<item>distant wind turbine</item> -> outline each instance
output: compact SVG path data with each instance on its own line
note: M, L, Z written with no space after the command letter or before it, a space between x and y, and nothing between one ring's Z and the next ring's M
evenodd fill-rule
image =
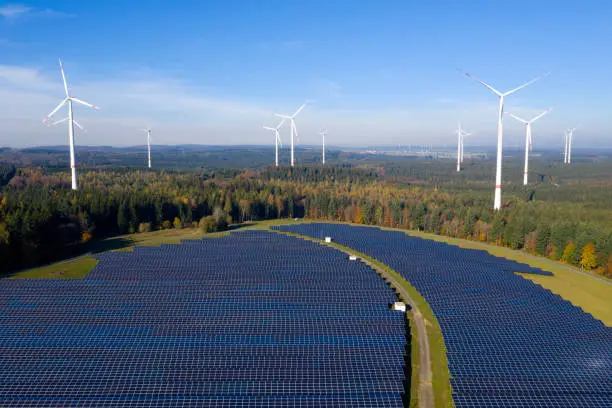
M458 142L457 163L457 172L460 172L461 167L461 163L463 162L464 151L463 149L464 141L464 137L470 135L470 133L466 132L461 128L461 124L459 122L458 124L458 128L456 132L458 136Z
M278 154L278 152L279 142L282 148L282 142L280 138L279 131L280 127L281 128L285 121L285 119L283 119L275 128L269 127L264 126L263 128L270 131L273 131L275 135L275 166L278 167L279 165Z
M548 75L549 73L540 76L518 87L504 93L497 90L488 84L468 73L463 73L468 77L478 82L496 94L499 98L498 118L497 153L496 178L495 186L494 209L497 210L501 208L501 188L502 172L503 124L503 117L504 115L503 110L504 98Z
M148 168L151 168L151 154L150 139L151 129L149 128L145 129L144 129L141 131L147 132L147 138L148 156Z
M541 113L530 120L526 120L512 114L508 115L526 125L525 150L524 176L523 184L528 186L528 170L529 152L532 151L532 129L530 125L547 114L553 109L549 108Z
M327 129L324 129L320 131L320 135L322 136L322 164L325 164L325 138L328 132Z
M569 164L571 163L571 152L573 140L573 136L576 129L577 128L570 128L565 131L565 158L564 163Z
M59 64L65 90L66 98L62 100L56 108L43 119L43 123L47 123L50 118L64 105L68 103L68 118L55 122L56 123L60 123L67 120L69 124L70 161L72 177L72 190L78 190L77 179L75 157L74 125L75 124L82 129L82 128L79 124L75 122L73 115L72 102L75 102L97 110L99 108L81 100L70 96L65 75L62 64L61 59L59 59Z
M297 138L297 129L295 123L295 119L297 115L301 112L308 102L307 100L300 108L296 110L294 114L292 115L274 114L278 117L288 120L290 120L291 124L291 161L291 166L294 167L294 134Z

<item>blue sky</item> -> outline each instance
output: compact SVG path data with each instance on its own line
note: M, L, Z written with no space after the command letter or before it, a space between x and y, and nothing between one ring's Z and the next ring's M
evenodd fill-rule
M89 132L78 136L78 144L130 145L143 143L137 129L152 125L155 143L268 144L274 141L260 126L276 124L272 112L290 113L306 99L313 101L297 119L301 143L317 143L318 128L329 128L328 144L454 144L453 130L459 119L473 134L472 143L494 145L496 96L460 74L457 68L471 72L504 92L549 70L552 75L508 98L505 109L527 117L554 105L554 112L534 125L534 147L561 147L563 128L577 125L576 147L603 145L612 146L609 96L612 90L609 42L612 37L612 4L603 0L567 1L538 0L526 1L345 0L223 1L60 1L0 2L0 121L0 146L63 144L67 139L65 125L49 129L40 121L61 99L63 90L56 57L62 57L73 95L102 107L98 113L77 107L74 115ZM523 128L511 119L505 119L506 145L521 145ZM288 142L288 127L280 136Z

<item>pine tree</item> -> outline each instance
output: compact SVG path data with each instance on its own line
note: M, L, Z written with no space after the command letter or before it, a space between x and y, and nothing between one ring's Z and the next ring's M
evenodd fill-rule
M536 245L535 249L538 254L543 255L545 254L547 246L550 240L551 232L550 226L545 224L541 224L537 229Z
M129 213L128 215L129 210L125 202L121 202L121 203L118 210L117 217L117 226L120 233L124 233L128 230L129 226Z
M501 244L503 238L503 234L505 223L504 214L499 210L494 216L491 228L491 232L489 235L489 239L499 245Z

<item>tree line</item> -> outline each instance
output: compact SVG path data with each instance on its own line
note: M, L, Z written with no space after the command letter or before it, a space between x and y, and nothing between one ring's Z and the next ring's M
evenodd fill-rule
M0 192L0 271L4 272L53 261L83 250L90 243L112 235L175 228L199 227L208 232L226 229L229 224L247 221L296 217L418 230L454 237L491 243L525 251L612 276L612 229L609 224L597 223L590 209L573 203L529 200L511 196L500 211L492 211L490 197L459 192L453 193L431 185L408 185L385 179L384 168L365 169L348 166L326 166L249 170L236 175L220 177L218 173L176 172L115 169L103 171L83 171L80 175L81 188L77 191L70 190L69 174L65 172L48 173L39 168L24 168L1 172L12 175Z

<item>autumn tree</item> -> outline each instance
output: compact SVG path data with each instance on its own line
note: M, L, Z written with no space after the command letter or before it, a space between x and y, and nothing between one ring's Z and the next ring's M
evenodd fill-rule
M357 205L355 213L355 221L353 221L357 224L363 224L363 220L361 212L361 209L359 205Z
M581 256L580 261L580 265L583 269L590 270L597 266L597 261L595 247L594 243L590 242L583 247Z
M576 247L574 242L570 241L566 246L561 257L561 261L569 264L573 264L575 260L575 253Z
M183 225L181 219L179 217L175 217L173 223L174 228L179 229L183 227Z

